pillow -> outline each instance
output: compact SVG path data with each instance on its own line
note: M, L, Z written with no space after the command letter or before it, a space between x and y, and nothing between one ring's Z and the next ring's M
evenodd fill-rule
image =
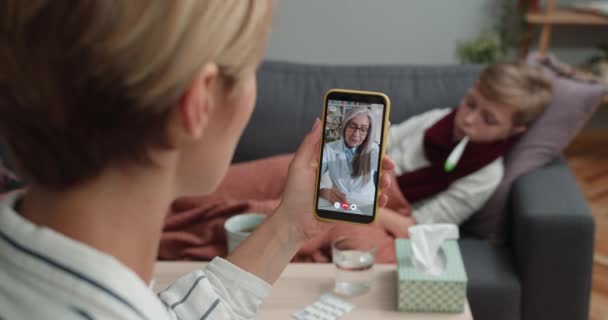
M601 103L603 96L608 93L607 85L588 83L574 79L564 78L542 65L538 53L532 53L526 61L531 65L542 67L545 74L553 83L554 97L551 103L535 122L531 124L527 131L512 149L504 158L505 170L503 179L494 193L482 209L463 224L463 230L469 232L498 244L506 241L506 223L508 212L507 202L512 183L520 176L545 165L561 154L564 149L584 126Z

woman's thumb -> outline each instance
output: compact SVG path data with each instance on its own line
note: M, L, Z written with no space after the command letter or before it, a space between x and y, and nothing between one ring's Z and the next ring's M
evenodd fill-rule
M297 150L294 158L294 162L298 165L310 165L314 161L315 163L318 159L317 158L319 149L319 145L321 141L322 136L321 131L322 129L321 122L317 117L314 122L313 126L311 130L304 139Z

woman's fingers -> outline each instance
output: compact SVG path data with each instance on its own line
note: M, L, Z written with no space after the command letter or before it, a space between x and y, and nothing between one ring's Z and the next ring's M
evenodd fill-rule
M385 207L388 202L388 196L384 194L381 194L379 197L379 207Z
M395 165L394 161L388 156L386 156L383 160L382 166L383 170L383 171L381 175L379 184L381 189L386 189L390 187L391 183L391 176L386 173L394 169Z
M322 136L322 128L320 120L317 118L314 122L313 126L311 130L304 139L297 150L295 154L294 159L292 162L293 165L299 168L303 168L308 166L318 161L317 157Z
M380 178L380 188L385 189L391 186L391 180L389 175L385 173L392 171L393 169L394 171L395 164L393 160L388 156L386 156L383 160L382 165L383 171Z
M382 167L383 171L390 171L394 170L395 166L395 163L391 157L387 155L387 156L384 157L382 163Z
M390 176L386 174L382 174L380 181L380 188L382 189L386 189L390 187L392 180L391 182Z

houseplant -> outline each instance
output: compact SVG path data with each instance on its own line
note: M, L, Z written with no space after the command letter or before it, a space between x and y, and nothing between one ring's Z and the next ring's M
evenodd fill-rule
M517 1L509 0L503 0L498 2L497 13L497 22L492 29L482 32L479 36L474 39L462 42L457 45L456 54L462 63L472 63L489 64L507 60L512 52L514 48L518 48L525 41L525 24L524 13L531 8L534 8L538 6L537 0L521 0Z
M502 41L498 33L494 31L486 31L481 34L475 39L460 43L457 47L457 53L458 57L462 63L470 63L489 64L505 59L505 52L503 49Z

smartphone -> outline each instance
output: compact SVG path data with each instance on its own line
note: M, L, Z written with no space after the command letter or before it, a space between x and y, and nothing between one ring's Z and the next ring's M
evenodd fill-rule
M381 174L390 108L390 100L384 93L338 89L330 89L325 96L323 110L323 138L321 147L315 194L315 213L318 219L367 224L374 222L377 212L379 193L379 178Z

